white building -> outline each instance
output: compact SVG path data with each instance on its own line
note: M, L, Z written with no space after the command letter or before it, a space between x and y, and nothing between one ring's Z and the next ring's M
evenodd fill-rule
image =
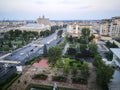
M113 56L112 63L113 63L118 67L120 68L120 48L111 48L112 53L113 51Z
M88 29L92 30L92 25L91 25L88 23L82 22L78 23L74 22L75 23L71 23L67 25L67 32L68 34L73 36L74 37L80 37L81 36L81 32L83 28L90 28Z
M28 24L18 28L17 29L24 31L35 31L39 33L40 31L49 30L50 30L50 25L38 24L31 23L33 24Z
M113 38L120 38L120 17L113 17L111 22L110 31L110 36Z
M104 19L101 21L100 28L100 35L109 35L110 27L110 19Z
M113 78L112 78L110 83L108 84L109 86L109 90L120 90L120 48L111 48L111 50L113 53L113 57L112 64L114 64L118 67L115 69L114 75L113 73Z

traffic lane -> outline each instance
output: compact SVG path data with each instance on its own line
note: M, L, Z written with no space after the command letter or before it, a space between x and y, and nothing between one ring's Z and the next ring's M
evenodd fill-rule
M32 49L34 49L34 46L31 45L35 43L33 40L33 42L27 45L21 49L15 52L11 55L7 57L5 57L5 59L12 60L21 60L19 61L24 60L24 58L28 57L26 55L26 54L23 53L28 53L29 55L29 51ZM41 41L42 42L46 44L47 44L48 41L52 39L52 40L53 41L49 42L53 44L49 44L52 46L56 44L55 42L54 44L54 40L53 37L56 37L57 33L56 31L55 33L54 33L51 35L45 38L42 38ZM40 53L41 55L41 50ZM30 53L30 55L31 55L31 54Z
M23 60L30 55L34 53L39 49L42 47L38 47L30 46L33 48L25 48L27 49L21 52L18 52L18 53L11 56L6 57L5 59L16 60L20 61ZM31 51L32 50L34 51Z
M22 56L23 58L25 55L25 54L30 52L30 50L34 49L34 46L30 46L32 47L27 47L21 50L16 52L17 53L12 53L12 55L10 55L4 58L5 59L11 60L15 60L20 57Z
M53 34L45 38L40 41L41 44L47 44L47 42L51 42L53 40L57 38L57 37L56 33Z

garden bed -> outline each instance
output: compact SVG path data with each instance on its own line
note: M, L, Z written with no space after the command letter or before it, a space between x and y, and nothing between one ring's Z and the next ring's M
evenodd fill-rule
M52 81L63 82L64 82L68 79L66 77L62 76L53 76L52 79Z
M74 78L76 77L72 78L70 79L72 79L72 83L75 84L87 84L87 79L79 78Z
M31 79L42 80L46 80L48 76L44 74L35 74L33 78Z

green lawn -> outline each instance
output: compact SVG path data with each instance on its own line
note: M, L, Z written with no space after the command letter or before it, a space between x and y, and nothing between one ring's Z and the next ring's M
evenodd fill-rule
M22 41L20 40L16 41L13 41L12 44L18 44L16 45L22 44Z

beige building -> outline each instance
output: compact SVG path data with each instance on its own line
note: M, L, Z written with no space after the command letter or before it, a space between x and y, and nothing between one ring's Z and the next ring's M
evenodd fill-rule
M96 22L91 22L91 23L93 30L98 30L99 32L100 28L100 21L94 21Z
M73 36L74 37L80 37L81 35L82 28L90 28L90 30L92 30L92 26L88 23L84 22L77 23L79 22L76 23L76 22L72 23L71 23L67 25L67 32L68 34Z
M35 21L39 24L50 25L50 21L49 18L45 18L44 15L42 18L40 17Z
M51 26L50 28L50 25L46 25L42 24L30 23L32 24L28 24L21 27L15 28L23 31L34 31L40 33L40 31L50 30Z
M103 35L108 36L110 31L110 19L103 19L102 21L101 19L100 30L100 35Z
M113 17L111 23L110 32L110 36L113 38L120 38L120 17Z

